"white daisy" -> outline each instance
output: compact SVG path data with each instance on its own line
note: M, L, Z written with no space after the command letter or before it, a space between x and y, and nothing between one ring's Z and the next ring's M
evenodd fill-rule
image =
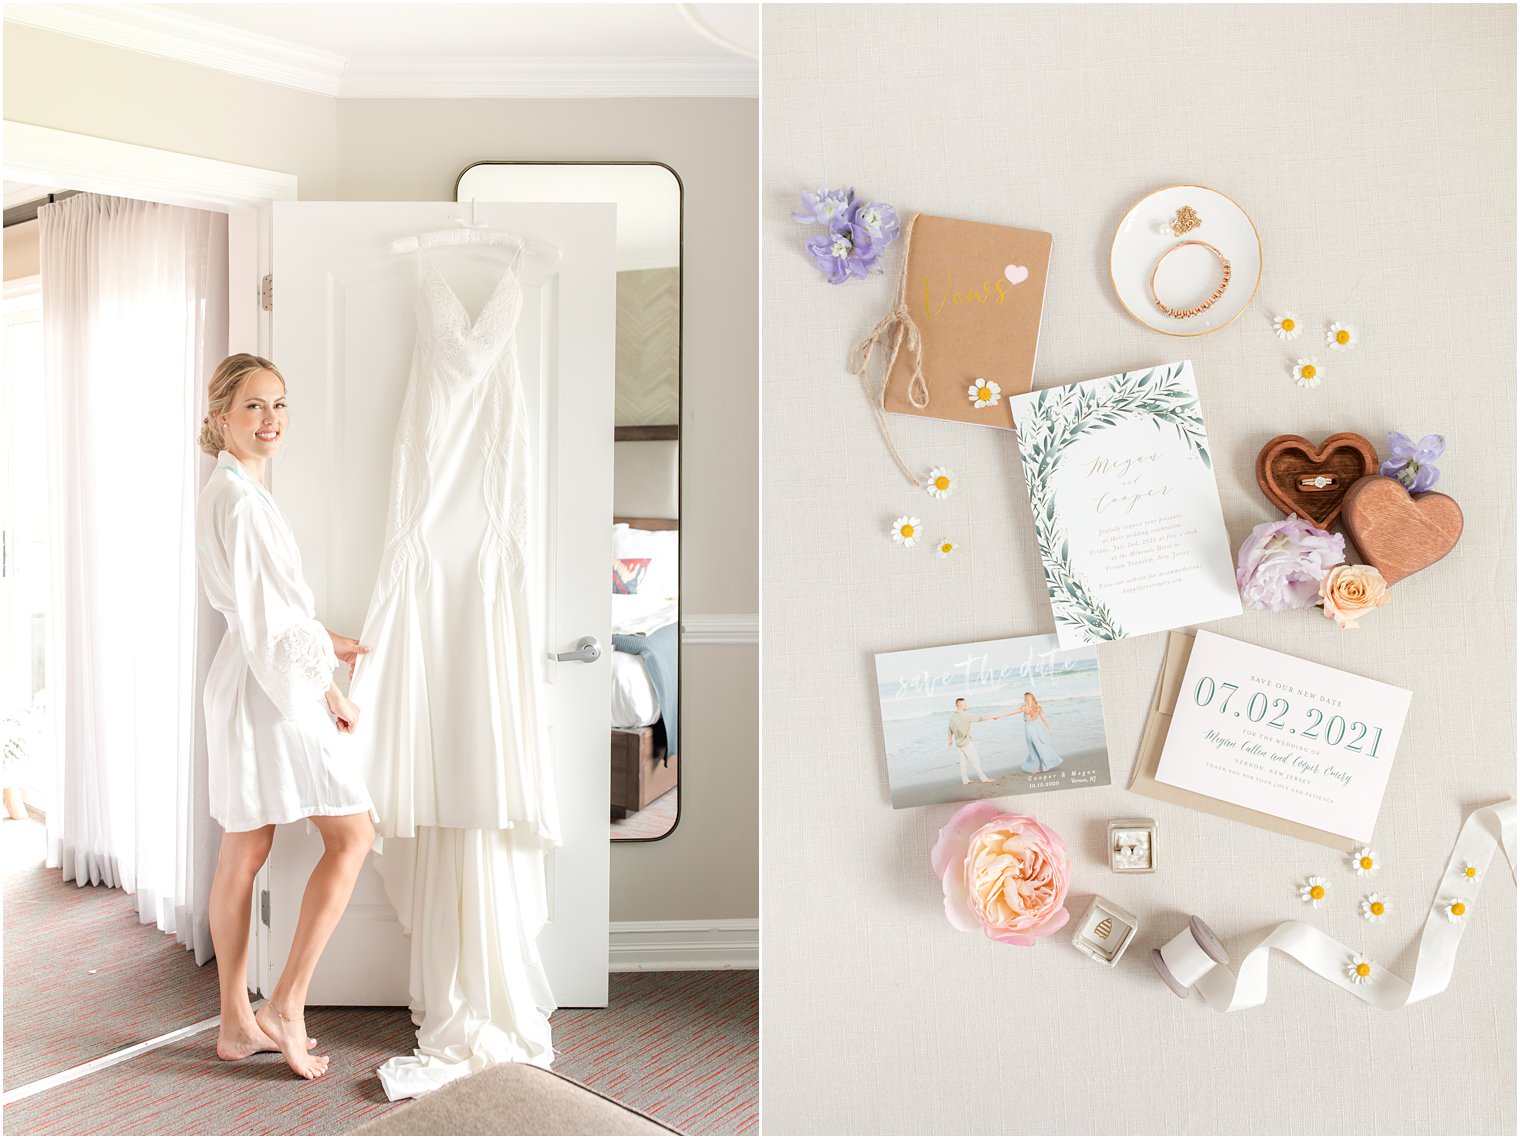
M998 405L1000 399L1001 389L999 384L993 381L979 378L968 387L968 395L977 409Z
M1368 847L1363 847L1354 852L1351 856L1351 864L1358 876L1369 876L1379 868L1380 864L1375 852Z
M891 534L893 540L906 548L910 548L918 543L920 521L917 517L907 516L901 516L892 523Z
M1464 921L1468 912L1469 904L1465 898L1450 898L1442 908L1449 921L1453 923L1459 923Z
M1332 350L1346 350L1355 346L1358 342L1358 334L1352 326L1337 322L1329 325L1326 334L1326 343Z
M1385 919L1387 907L1386 899L1378 893L1371 893L1361 901L1361 913L1365 920L1376 923Z
M1327 896L1327 891L1324 877L1315 875L1308 877L1303 885L1299 889L1300 899L1319 910Z
M1370 959L1359 953L1353 957L1347 966L1347 975L1355 985L1363 985L1371 983L1374 966Z
M1478 867L1474 864L1470 862L1464 862L1459 872L1464 879L1475 883L1479 878L1481 873Z
M1294 381L1303 387L1310 388L1318 386L1323 378L1323 371L1317 358L1299 358L1292 374Z
M1302 329L1298 319L1292 311L1286 311L1273 319L1273 328L1278 338L1285 340L1292 340L1301 335Z
M954 473L944 467L936 467L930 472L928 480L924 485L927 492L930 496L943 499L948 497L956 484Z
M958 544L948 538L943 538L937 543L936 547L937 551L941 557L948 557L958 549Z

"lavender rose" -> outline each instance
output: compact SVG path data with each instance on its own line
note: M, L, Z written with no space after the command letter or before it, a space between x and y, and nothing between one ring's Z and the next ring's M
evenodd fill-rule
M1239 549L1237 581L1247 608L1277 611L1311 608L1320 603L1320 584L1332 567L1344 563L1344 538L1315 527L1293 514L1283 521L1259 524Z

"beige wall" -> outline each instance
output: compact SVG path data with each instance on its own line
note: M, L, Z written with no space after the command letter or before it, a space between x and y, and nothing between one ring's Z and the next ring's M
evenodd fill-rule
M34 220L8 227L4 231L4 280L8 281L36 275L38 271L39 222Z
M757 102L750 100L336 100L8 24L5 30L5 115L7 119L297 174L302 200L452 200L456 177L471 162L489 159L650 159L672 165L685 185L685 287L683 463L683 607L689 614L758 612L757 253L755 241L734 239L735 225L750 233L757 211ZM753 918L758 915L758 825L757 654L754 646L694 646L683 651L683 776L681 822L672 837L656 843L615 845L612 852L612 920Z

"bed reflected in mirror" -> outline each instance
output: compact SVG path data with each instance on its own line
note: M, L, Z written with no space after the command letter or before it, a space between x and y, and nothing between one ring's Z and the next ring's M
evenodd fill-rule
M610 833L611 841L648 841L666 837L677 824L680 808L679 664L680 594L681 255L682 186L674 172L659 163L482 162L465 169L455 190L458 201L615 202L617 206L616 390L611 582Z

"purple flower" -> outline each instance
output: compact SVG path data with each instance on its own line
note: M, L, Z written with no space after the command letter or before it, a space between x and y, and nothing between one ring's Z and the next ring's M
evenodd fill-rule
M807 248L821 272L827 276L831 284L841 284L852 277L866 278L875 268L879 255L868 234L862 229L841 220L835 224L829 233L810 239L807 243Z
M856 201L853 189L843 190L820 189L816 192L802 192L801 199L805 212L793 212L792 217L799 222L832 226L837 221L846 219Z
M1432 434L1422 437L1417 444L1401 432L1391 431L1388 435L1390 458L1380 465L1380 474L1398 480L1411 494L1431 489L1439 479L1439 470L1430 464L1444 452L1445 442L1443 435Z
M1320 583L1331 568L1344 562L1344 538L1315 527L1294 514L1281 521L1257 525L1239 550L1237 581L1247 608L1280 611L1311 608L1320 601Z
M888 204L879 202L857 203L851 209L849 220L857 227L865 231L870 237L874 246L879 248L890 243L899 233L899 217L894 208Z

